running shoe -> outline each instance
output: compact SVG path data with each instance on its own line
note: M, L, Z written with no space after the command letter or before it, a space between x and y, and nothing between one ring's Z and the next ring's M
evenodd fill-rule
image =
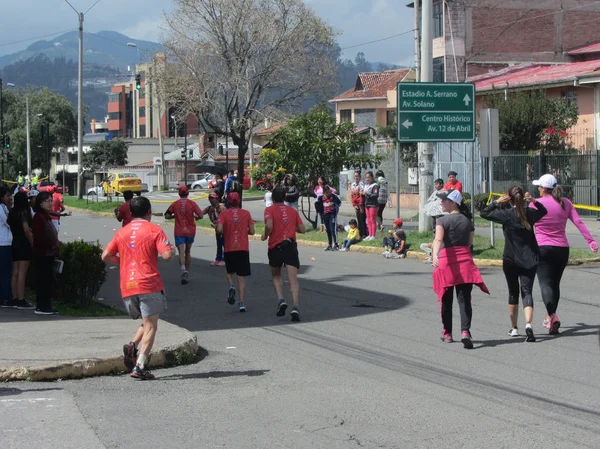
M181 283L182 285L186 285L188 282L188 277L189 275L187 271L185 271L181 273Z
M228 292L228 296L227 300L228 304L232 305L235 304L235 297L236 291L234 287L230 287Z
M151 371L147 369L143 369L138 365L136 365L130 374L130 377L140 380L154 380L155 376L151 373Z
M516 337L520 336L520 335L519 331L517 327L516 327L509 329L508 335L512 337Z
M332 251L332 247L331 246L327 246L324 250L325 251Z
M295 305L292 309L291 313L290 314L292 323L293 322L298 322L300 321L300 317L298 308Z
M277 308L276 316L281 317L285 315L285 312L288 306L287 305L285 302L284 298L280 299L278 303Z
M471 334L469 330L463 330L461 333L461 342L463 343L463 347L466 349L473 349L473 345L472 338Z
M226 265L224 261L222 260L220 261L218 261L216 265L220 267L224 266Z
M334 251L339 251L340 249L339 245L335 245L332 249Z
M536 340L536 339L533 332L532 327L526 327L525 331L526 333L526 337L525 342L535 342Z
M212 266L218 266L219 262L219 260L215 260L208 265Z
M19 300L17 300L14 306L15 308L19 310L23 310L34 309L34 306L25 300L23 299Z
M59 315L59 312L51 308L47 308L39 309L41 308L36 308L33 312L37 315Z
M246 312L246 310L245 303L243 302L239 302L238 307L239 312Z
M8 300L7 300L0 302L0 307L5 308L14 308L16 304L16 300L12 299Z
M551 318L547 315L546 316L543 322L543 326L548 329L550 329Z
M555 313L552 317L550 324L549 333L551 335L559 334L559 330L561 323L559 318L557 314Z
M445 343L451 343L454 341L452 337L452 334L448 333L442 333L441 338L441 340Z
M123 346L124 364L131 373L136 365L137 355L138 357L138 352L136 348L135 343L129 342Z

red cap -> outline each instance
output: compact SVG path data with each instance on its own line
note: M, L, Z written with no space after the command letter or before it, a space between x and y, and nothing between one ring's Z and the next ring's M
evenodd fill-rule
M208 197L209 198L217 199L219 198L218 194L213 192L214 193L210 193Z
M188 186L182 185L184 186L180 186L178 190L179 196L188 196L189 192L189 189L186 187Z
M395 225L398 226L402 226L403 224L403 220L402 218L398 218L393 221L394 226Z
M227 197L227 201L228 205L234 206L238 206L240 202L240 198L238 193L236 192L230 192Z

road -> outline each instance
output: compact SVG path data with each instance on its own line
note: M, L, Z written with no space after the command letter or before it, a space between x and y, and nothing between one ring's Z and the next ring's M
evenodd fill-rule
M264 242L250 242L253 273L249 281L248 313L242 315L225 302L227 286L222 269L207 266L214 256L214 237L199 233L193 251L193 269L188 286L178 284L178 263L160 263L170 305L163 319L195 332L207 355L199 364L156 371L156 382L136 382L124 375L44 384L14 383L0 387L1 440L3 448L47 447L164 448L498 448L600 448L600 353L597 341L600 318L597 289L600 266L568 267L563 283L560 313L563 323L562 335L552 338L541 333L542 309L538 288L533 292L537 308L534 325L539 341L530 345L509 336L505 281L500 269L484 268L481 272L492 293L490 297L475 291L473 327L475 349L467 352L460 343L441 344L439 307L431 288L431 267L413 260L387 260L371 253L325 253L319 248L301 247L301 323L291 323L288 316L277 319ZM77 214L63 221L61 238L107 241L113 233L114 220ZM106 302L119 304L117 270L111 270L101 294Z

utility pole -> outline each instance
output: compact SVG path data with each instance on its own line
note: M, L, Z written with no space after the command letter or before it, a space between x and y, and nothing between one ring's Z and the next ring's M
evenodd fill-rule
M415 38L415 63L416 81L419 82L420 80L421 66L421 21L420 0L414 0L414 16Z
M188 186L187 185L187 165L188 155L187 130L187 116L184 122L184 145L185 149L184 154L184 185Z
M5 177L4 166L4 154L5 150L4 145L4 141L3 118L3 83L0 77L0 134L2 141L2 148L0 148L1 170L1 176L3 181Z
M433 188L433 145L430 143L418 143L418 150L419 182L419 231L422 232L431 230L431 218L427 216L423 213L424 207ZM433 0L422 0L422 27L421 56L420 60L421 64L420 79L421 82L433 82L433 53L432 49L433 37Z
M26 96L26 148L27 170L27 174L29 183L31 180L31 154L30 131L29 104L28 97L28 93Z

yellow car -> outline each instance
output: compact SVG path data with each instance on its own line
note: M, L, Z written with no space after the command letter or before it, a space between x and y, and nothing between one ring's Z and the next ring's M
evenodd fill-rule
M140 196L142 191L142 182L136 174L127 172L119 173L110 173L109 176L103 183L104 194L107 195L112 194L121 195L128 190Z

